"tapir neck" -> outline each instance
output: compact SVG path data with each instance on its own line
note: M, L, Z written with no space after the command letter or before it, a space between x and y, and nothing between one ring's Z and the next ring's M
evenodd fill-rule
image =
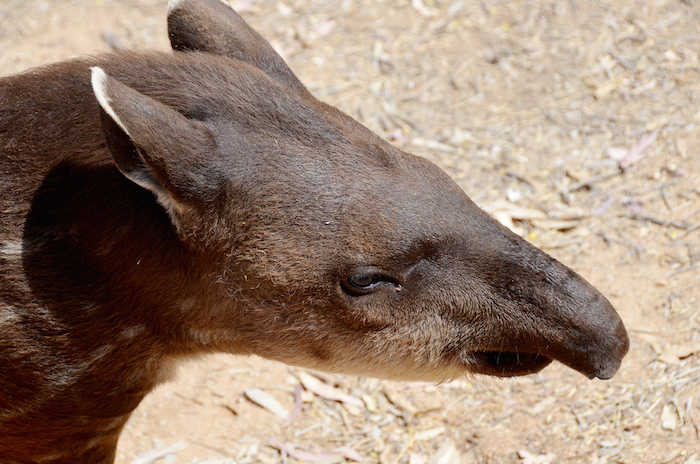
M157 204L154 197L126 179L109 163L81 163L64 160L49 170L33 196L21 228L5 231L0 256L10 273L0 277L0 315L12 325L13 340L6 340L0 333L0 378L6 379L0 392L0 432L13 449L0 449L0 456L11 457L16 450L20 453L30 434L61 436L64 443L49 443L46 453L79 444L90 434L100 433L105 441L89 453L105 454L108 463L120 430L131 412L154 386L170 377L175 359L193 353L196 347L182 343L183 326L191 323L181 308L192 282L199 278L190 265L188 255L165 211ZM26 417L37 417L36 424L29 426ZM83 462L103 462L90 458Z

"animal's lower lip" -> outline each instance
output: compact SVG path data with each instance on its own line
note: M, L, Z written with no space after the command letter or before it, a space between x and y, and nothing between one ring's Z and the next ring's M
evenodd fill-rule
M509 377L526 375L538 372L551 363L552 359L541 354L503 351L479 351L472 354L475 359L475 365L469 367L476 373L502 377Z

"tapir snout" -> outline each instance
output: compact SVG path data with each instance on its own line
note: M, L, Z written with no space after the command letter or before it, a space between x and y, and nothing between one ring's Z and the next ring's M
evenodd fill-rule
M467 278L471 296L464 299L474 301L474 279L484 284L476 293L482 297L483 313L489 315L494 332L479 351L479 362L474 371L492 375L505 376L531 373L548 364L550 360L557 360L591 378L609 379L614 375L629 347L629 341L622 321L610 302L596 289L572 270L547 255L499 224L485 219L479 225L479 239L453 254L458 262L469 263L470 271L478 275L477 279ZM471 216L484 217L472 211Z
M491 224L489 228L502 230L484 234L489 238L480 244L478 255L482 256L479 267L483 273L484 292L476 292L484 297L484 312L493 321L491 338L485 340L475 356L477 360L471 371L498 376L508 376L532 373L547 365L552 360L557 360L591 378L609 379L614 375L629 347L629 341L622 321L609 301L598 291L575 272L540 251L498 224ZM479 258L468 252L457 256L464 262L473 262ZM472 295L473 287L468 284Z

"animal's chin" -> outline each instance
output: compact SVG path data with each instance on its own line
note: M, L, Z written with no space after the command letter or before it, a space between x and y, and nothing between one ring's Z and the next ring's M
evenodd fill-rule
M526 375L538 372L551 363L552 359L541 354L501 351L479 351L470 353L469 369L474 373L502 377L509 377Z

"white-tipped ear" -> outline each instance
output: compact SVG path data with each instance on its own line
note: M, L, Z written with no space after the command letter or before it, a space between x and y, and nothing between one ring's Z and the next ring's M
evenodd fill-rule
M173 12L179 9L187 0L169 0L168 7L167 11L168 15ZM215 0L220 3L233 10L233 7L225 0Z
M96 99L105 112L116 122L127 135L130 135L127 129L115 112L111 105L111 100L107 94L107 75L100 67L91 67L91 82Z
M167 12L169 14L176 10L180 8L181 4L187 0L169 0Z
M217 193L218 179L215 168L210 169L207 157L212 148L212 139L205 126L197 122L191 122L176 110L133 89L107 74L100 67L93 67L91 79L93 90L100 108L100 120L106 145L117 168L131 181L155 194L158 200L175 219L174 213L183 211L186 206L201 206Z
M218 0L220 3L230 8L230 9L235 11L232 5L225 0Z

